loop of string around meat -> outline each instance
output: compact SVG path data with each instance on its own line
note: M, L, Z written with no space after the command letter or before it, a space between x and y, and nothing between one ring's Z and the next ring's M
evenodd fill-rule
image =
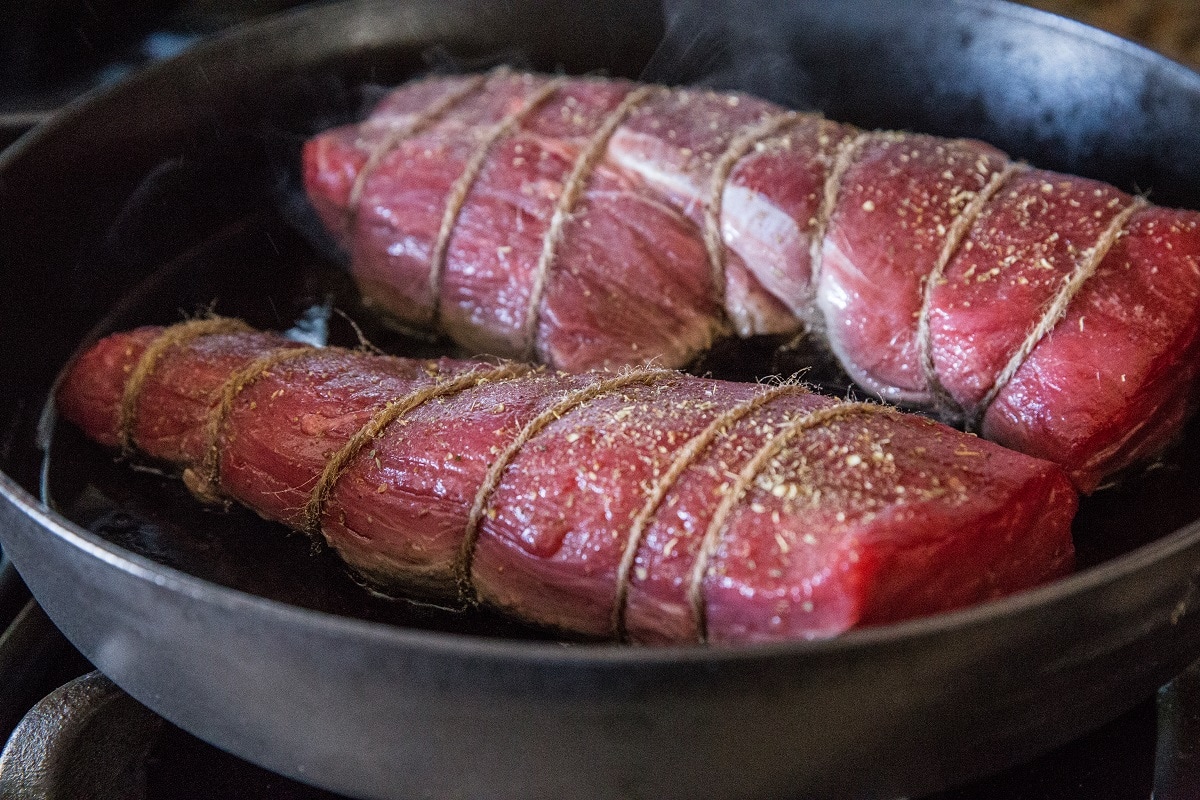
M817 409L802 415L793 420L786 429L765 443L743 467L734 483L722 498L707 527L690 574L687 592L700 642L707 641L707 620L704 584L712 557L717 552L733 511L767 465L782 453L791 440L805 432L852 415L896 414L895 409L875 403L843 403L838 405Z
M917 345L918 357L927 385L932 396L934 413L941 418L958 421L962 420L964 411L943 385L934 362L932 348L932 333L929 319L934 292L943 279L945 270L990 201L1015 174L1028 168L1021 164L1009 163L1003 169L993 173L987 183L967 204L950 225L936 260L925 278L922 288L921 304L917 316Z
M730 177L739 161L746 156L755 145L779 133L787 127L800 121L805 115L794 111L787 111L770 115L756 123L750 124L732 138L714 164L709 189L709 194L704 211L704 240L710 263L713 285L717 295L718 305L724 308L726 291L726 248L721 223L724 193Z
M394 422L415 409L437 398L446 398L486 383L507 380L527 375L534 371L533 367L522 364L506 364L498 367L472 370L444 381L420 388L399 399L387 403L339 449L327 461L312 491L304 512L305 530L315 536L321 533L321 520L325 506L337 482L350 464L366 444L379 437Z
M1094 246L1085 251L1073 270L1064 280L1059 289L1042 314L1029 329L1023 341L1014 352L985 395L967 421L967 430L977 431L981 428L983 420L992 404L1024 364L1038 344L1066 315L1070 303L1097 270L1109 251L1122 235L1132 215L1147 205L1147 201L1141 197L1135 197L1131 203L1113 218Z
M566 225L583 195L590 177L605 155L608 142L622 122L640 105L656 94L666 91L663 87L649 85L632 89L603 120L587 144L579 154L559 194L551 220L542 240L542 247L535 269L523 328L524 358L531 359L536 356L536 339L542 304L559 245Z
M406 140L415 136L440 121L454 108L470 97L479 93L490 79L507 76L511 70L505 67L500 67L488 74L474 76L456 90L450 92L418 114L413 115L402 122L389 125L385 135L370 152L366 161L359 170L349 192L344 218L344 224L348 230L352 227L359 213L363 195L368 181L387 157Z
M481 522L491 497L500 484L505 472L525 445L539 432L568 413L595 399L635 384L647 385L680 374L671 370L641 369L597 381L579 389L572 391L555 403L529 420L491 464L477 492L469 514L460 553L457 580L462 598L467 604L477 603L471 572L475 548L479 535Z
M130 455L136 448L134 437L137 418L137 406L144 385L156 368L162 355L172 348L202 337L219 334L252 332L253 328L239 320L221 317L208 317L183 322L166 328L148 345L132 369L124 387L118 411L117 438L123 454Z
M462 171L451 187L444 209L443 218L430 256L429 288L431 300L432 325L436 330L440 313L442 287L450 242L471 190L486 165L489 155L498 142L514 133L524 120L540 108L565 85L567 78L559 77L545 82L526 99L520 107L486 130L466 162Z
M272 367L319 352L323 349L304 345L297 345L282 348L268 352L233 373L221 388L219 400L210 413L206 423L204 436L206 443L203 460L198 467L185 469L183 476L184 483L194 496L204 502L219 502L224 498L220 490L220 438L226 421L231 413L236 399L241 392L261 378L269 374Z
M784 396L810 394L806 388L797 383L784 383L767 389L719 414L701 431L690 439L682 446L669 466L653 484L642 506L633 519L618 568L612 626L614 637L624 641L627 637L626 618L633 566L645 535L659 508L685 471L690 467L723 435L727 435L737 423L772 402Z

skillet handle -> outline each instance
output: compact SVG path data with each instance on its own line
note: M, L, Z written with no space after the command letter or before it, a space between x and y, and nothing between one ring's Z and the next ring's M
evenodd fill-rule
M35 706L23 719L0 756L0 799L35 797L44 800L67 800L84 797L96 800L134 800L145 796L146 758L162 727L162 719L135 701L99 672L92 672L62 686Z

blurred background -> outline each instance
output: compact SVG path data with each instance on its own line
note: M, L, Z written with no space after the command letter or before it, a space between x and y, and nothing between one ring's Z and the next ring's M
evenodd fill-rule
M1200 4L1193 0L1026 0L1026 4L1076 19L1139 42L1181 61L1200 66Z
M0 3L0 113L9 126L35 122L54 108L91 87L116 80L143 63L169 56L197 39L237 23L300 4L297 0L25 0ZM1024 0L1028 5L1075 18L1142 43L1179 60L1200 66L1200 4L1194 0Z
M8 0L0 3L0 149L26 130L49 116L54 110L88 90L117 81L144 64L170 56L199 39L231 26L300 4L300 0Z

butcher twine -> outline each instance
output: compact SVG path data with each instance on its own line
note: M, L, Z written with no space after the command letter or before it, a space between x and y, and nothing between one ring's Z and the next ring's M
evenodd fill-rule
M532 418L502 452L495 458L478 490L469 514L459 560L457 580L463 600L468 603L477 602L471 577L471 567L480 526L488 501L499 485L505 471L528 441L539 432L568 413L599 397L635 384L648 385L667 377L676 377L680 374L672 370L640 369L599 381L569 393L556 403Z
M190 320L166 328L149 344L132 369L124 387L118 412L117 438L123 454L129 456L134 450L133 432L136 424L137 403L145 382L153 373L161 356L172 347L184 344L194 339L210 335L232 333L253 332L252 328L240 320L218 317Z
M707 640L707 622L703 585L711 558L718 548L732 510L741 500L769 462L780 454L791 440L799 434L841 418L857 414L897 413L890 408L872 403L844 403L835 406L818 409L799 417L784 430L769 441L746 463L716 509L704 536L690 577L688 593L698 633L698 640L702 643Z
M1134 213L1147 205L1147 201L1141 197L1136 197L1131 204L1114 217L1094 247L1078 262L1074 271L1065 281L1039 321L1030 329L1025 339L1012 356L974 412L969 422L968 430L978 431L991 404L1025 362L1029 355L1044 336L1052 330L1065 315L1071 301L1087 281L1093 276L1106 255L1122 234L1128 221Z
M810 393L805 387L794 383L782 383L728 409L713 419L707 427L685 443L669 467L658 479L647 496L644 504L632 521L630 531L616 577L616 598L613 610L613 635L623 641L628 637L625 624L631 572L642 541L654 515L679 478L718 437L727 433L738 422L763 406L785 395Z
M784 128L801 120L805 116L793 110L769 116L747 127L731 140L714 165L709 190L709 198L704 210L704 239L710 262L713 283L719 305L724 307L726 286L725 243L721 228L721 220L724 191L729 178L738 162L758 143L776 134Z
M944 387L937 373L932 354L932 336L929 321L929 315L934 291L943 279L944 271L988 203L1016 172L1028 169L1024 165L1009 163L1001 170L994 173L986 184L969 202L952 223L944 239L942 248L925 281L922 293L922 302L918 313L917 336L918 355L927 385L933 396L934 411L938 416L960 418L965 412Z
M566 83L566 78L561 77L546 82L525 101L520 108L510 113L486 131L467 161L462 172L452 186L446 202L442 221L430 258L429 286L431 295L432 313L431 327L437 329L440 310L440 297L449 243L470 192L487 161L488 155L497 141L508 136L532 113L540 107Z
M284 362L321 351L321 348L302 345L275 349L261 356L235 372L228 378L222 387L219 401L210 413L205 425L205 439L207 443L199 469L187 468L182 475L188 489L202 502L219 502L222 498L219 488L220 452L219 445L220 435L237 397L242 391L260 378L268 374L271 368Z
M543 298L563 230L585 189L590 176L605 154L609 140L620 125L634 109L655 94L669 91L663 87L648 85L632 89L605 118L577 158L558 198L551 221L543 238L543 246L536 266L524 326L525 352L523 358L531 361L536 354L536 338Z
M404 415L433 399L447 397L486 383L507 380L529 374L536 368L521 364L506 364L495 368L474 370L439 383L435 383L412 392L401 399L388 402L328 460L310 495L304 514L306 531L315 537L321 533L321 518L328 499L336 483L350 463L368 442L380 436L389 425Z
M823 246L828 227L835 209L844 176L860 152L866 140L876 134L860 131L839 141L834 152L833 163L827 175L822 194L822 202L811 232L810 253L810 286L817 287L823 260Z
M490 78L506 75L509 71L504 67L500 67L488 74L475 76L454 91L450 92L420 113L412 116L403 124L390 126L386 135L371 151L367 160L357 174L348 197L344 220L347 230L352 226L358 214L367 181L388 155L405 140L419 133L438 121L450 110L468 97L478 92Z

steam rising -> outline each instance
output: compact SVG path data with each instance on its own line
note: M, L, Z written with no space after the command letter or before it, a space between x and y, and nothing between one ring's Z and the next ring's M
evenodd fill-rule
M720 90L743 91L794 109L811 110L816 106L812 96L810 77L801 69L792 53L783 27L757 3L744 3L737 0L664 0L665 36L641 74L641 80L670 85L694 85Z

